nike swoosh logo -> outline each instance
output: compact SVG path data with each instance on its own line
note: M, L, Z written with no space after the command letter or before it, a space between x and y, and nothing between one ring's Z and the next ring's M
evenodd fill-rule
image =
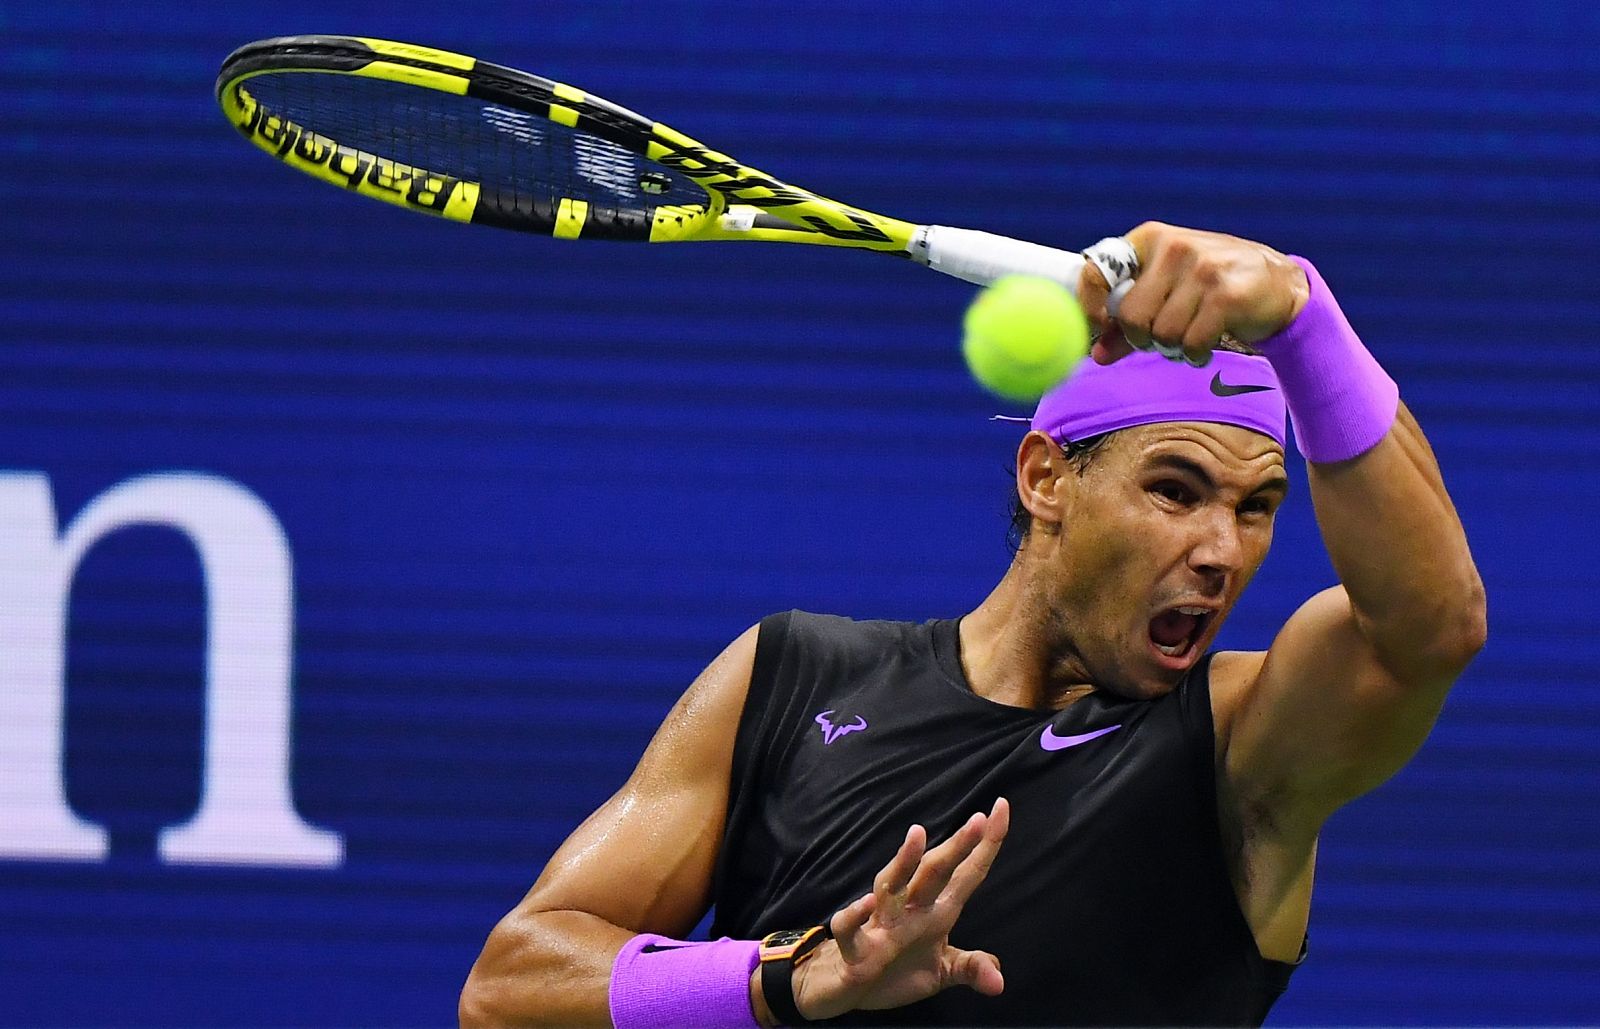
M1274 390L1273 386L1265 385L1247 384L1233 385L1225 383L1221 378L1220 372L1216 372L1210 382L1210 391L1215 395L1221 397L1228 397L1257 392Z
M691 943L667 944L647 944L640 948L640 953L652 953L680 949L695 945Z
M1040 744L1045 751L1056 751L1076 746L1093 740L1106 735L1123 727L1119 724L1110 727L1082 734L1067 736L1059 736L1054 733L1053 726L1046 725L1040 738Z

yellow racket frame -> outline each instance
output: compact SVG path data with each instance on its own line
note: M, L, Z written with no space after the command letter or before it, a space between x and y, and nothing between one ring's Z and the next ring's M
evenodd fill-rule
M651 121L576 88L440 49L367 37L289 37L246 45L225 61L216 93L225 115L248 140L286 164L323 181L401 207L462 222L474 222L484 198L483 184L406 164L345 145L264 107L246 86L253 77L270 74L344 74L372 78L466 96L479 73L534 82L551 97L547 104L519 103L518 108L569 127L577 127L581 116L599 111L636 126L643 156L693 179L709 193L706 205L661 205L650 209L649 230L638 237L650 242L749 241L799 243L906 253L919 226L846 205L788 184L730 158L661 123ZM557 197L549 236L565 239L584 238L591 219L590 205L579 198ZM372 55L339 67L295 59L296 45L325 47L340 45ZM263 49L275 53L269 66L259 66Z

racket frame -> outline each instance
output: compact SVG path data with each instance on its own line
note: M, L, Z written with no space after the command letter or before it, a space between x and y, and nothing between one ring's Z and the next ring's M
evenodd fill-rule
M832 201L740 163L667 126L566 84L443 50L367 37L293 36L262 40L240 47L224 62L216 84L216 98L232 124L251 142L288 165L331 184L396 205L458 221L484 223L561 238L633 239L654 242L725 241L797 242L906 253L919 226ZM342 74L378 79L477 99L589 133L695 181L708 193L705 205L654 205L636 211L600 209L582 199L556 196L544 202L507 203L478 182L405 163L345 145L262 104L245 85L255 77L276 74Z
M1012 273L1054 278L1076 294L1086 259L1080 254L976 230L912 223L869 212L786 183L710 148L674 129L564 83L435 48L366 37L292 36L260 40L239 48L225 60L214 88L223 111L246 138L283 162L324 181L396 205L458 221L492 225L566 239L608 239L656 242L737 241L798 243L862 249L897 255L966 281L985 285ZM610 208L569 196L526 197L347 146L264 106L245 86L258 75L301 74L349 74L466 96L594 135L696 182L706 193L706 203ZM1126 276L1108 284L1118 299L1137 272L1136 261Z

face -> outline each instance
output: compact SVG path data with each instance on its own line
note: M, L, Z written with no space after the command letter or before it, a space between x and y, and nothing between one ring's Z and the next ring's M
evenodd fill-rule
M1030 535L1029 551L1046 563L1043 589L1048 599L1059 671L1130 697L1148 698L1168 693L1206 650L1270 547L1274 518L1287 490L1283 450L1269 438L1242 428L1211 423L1165 423L1122 430L1095 454L1081 477L1044 436L1034 441L1034 459L1042 461L1047 449L1060 473L1037 484L1058 503L1028 506L1047 531Z

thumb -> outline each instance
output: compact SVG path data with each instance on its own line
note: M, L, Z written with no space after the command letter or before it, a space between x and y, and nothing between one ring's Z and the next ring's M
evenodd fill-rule
M1101 270L1092 262L1085 261L1073 292L1086 316L1097 329L1104 330L1110 322L1107 306L1107 302L1110 292L1110 286Z
M1004 982L998 958L991 953L980 951L966 951L947 947L945 956L947 970L946 985L965 985L986 996L994 996L1003 992Z
M1076 294L1081 307L1092 328L1091 356L1096 363L1104 365L1113 363L1133 351L1123 333L1121 325L1110 316L1107 303L1111 291L1104 275L1094 263L1086 262L1080 272L1080 279Z
M1108 365L1132 353L1134 348L1127 342L1120 325L1113 321L1101 337L1095 341L1091 349L1091 357L1097 364Z

